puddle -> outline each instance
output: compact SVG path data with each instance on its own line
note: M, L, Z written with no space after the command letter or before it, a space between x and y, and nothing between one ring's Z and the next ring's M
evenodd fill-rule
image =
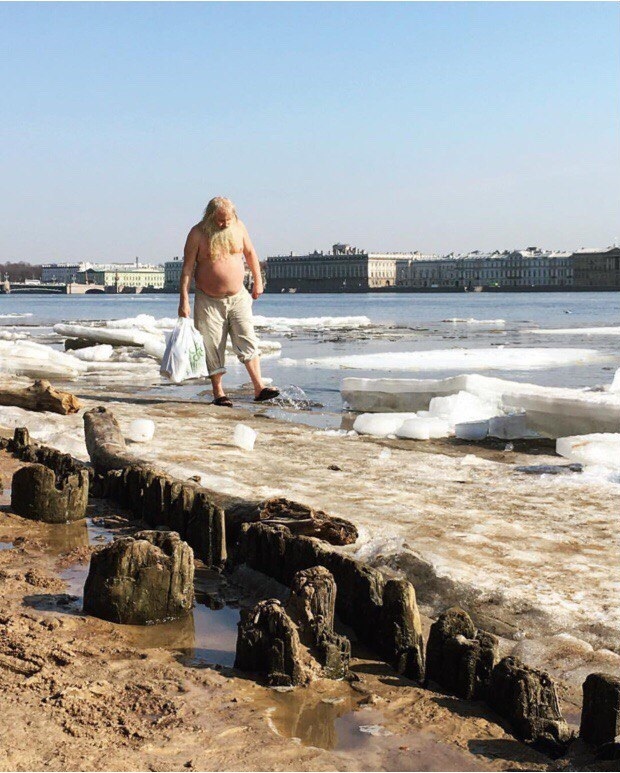
M297 743L341 753L359 762L363 754L364 769L402 771L457 771L478 769L472 756L454 746L442 743L436 735L424 729L400 733L391 724L381 711L369 706L359 706L360 696L343 683L330 683L326 691L317 693L317 686L281 693L273 692L268 699L271 704L265 711L266 720L272 731Z
M353 714L361 699L360 693L355 693L349 686L340 682L326 684L320 692L314 687L306 689L299 688L286 692L271 691L268 699L270 704L265 710L266 719L272 731L281 736L298 740L301 744L329 750L339 749L346 732L343 732L347 725L342 725L340 721L345 716Z
M12 549L13 547L13 542L0 542L0 550L5 550Z
M163 648L179 652L183 663L188 666L204 666L216 664L226 667L232 667L235 659L237 628L240 612L238 608L226 607L215 610L202 603L197 603L192 614L182 619L150 626L122 626L123 632L127 634L133 646L144 649L155 648Z
M102 544L112 541L114 534L111 530L103 526L95 524L91 518L66 524L49 525L49 530L41 536L47 550L54 553L63 554L80 547Z

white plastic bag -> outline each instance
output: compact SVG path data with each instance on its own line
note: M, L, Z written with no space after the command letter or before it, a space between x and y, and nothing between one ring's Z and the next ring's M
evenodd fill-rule
M191 319L184 317L179 317L175 327L169 335L161 365L160 373L174 382L179 383L184 380L208 375L206 363L204 343L201 335L196 329Z

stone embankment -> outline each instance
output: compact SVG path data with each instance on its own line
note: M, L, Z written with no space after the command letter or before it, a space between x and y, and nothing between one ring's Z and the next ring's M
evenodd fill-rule
M450 609L434 624L425 650L414 587L405 580L387 579L382 573L341 553L330 544L352 542L355 527L285 499L257 504L213 492L192 481L178 481L129 455L112 413L100 408L84 414L86 441L93 466L86 465L58 452L30 443L26 433L17 429L13 440L3 444L22 459L48 466L57 474L87 472L93 496L114 498L174 542L168 530L176 531L190 546L206 565L219 570L241 564L275 578L293 589L287 607L271 599L262 600L255 608L244 612L239 628L236 667L264 674L273 684L304 684L317 673L336 676L348 672L349 642L333 630L335 614L352 629L359 641L404 676L422 685L434 683L464 699L483 699L510 724L516 736L557 757L564 753L573 739L559 706L555 685L547 673L534 670L512 657L498 661L497 639L477 628L463 610ZM584 702L580 734L582 740L608 759L617 755L618 714L620 683L608 675L589 675L584 685ZM185 610L190 596L181 592L182 603L162 590L163 605ZM158 538L146 539L145 557L158 543ZM190 572L184 553L185 579Z

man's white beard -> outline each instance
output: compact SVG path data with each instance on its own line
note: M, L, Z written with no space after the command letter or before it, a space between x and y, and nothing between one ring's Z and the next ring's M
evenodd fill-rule
M215 261L226 257L231 254L239 252L238 228L237 223L232 223L231 225L222 229L215 230L210 237L210 252L211 260Z

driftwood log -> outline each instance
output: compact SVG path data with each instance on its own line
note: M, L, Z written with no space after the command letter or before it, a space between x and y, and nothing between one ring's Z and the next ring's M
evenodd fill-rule
M33 411L47 411L65 415L78 412L81 406L79 400L72 394L58 390L52 386L48 380L36 380L30 387L20 388L0 387L0 405L7 406L14 406Z
M214 506L221 508L225 515L228 541L236 541L240 534L240 528L244 523L261 522L271 525L286 526L293 534L316 537L331 544L338 545L353 544L359 535L354 525L346 520L331 516L324 512L284 498L275 498L259 501L254 501L223 494L194 484L196 488L205 494ZM130 455L117 421L112 412L102 406L85 412L84 419L86 447L95 470L101 474L130 467L138 467L151 471L156 475L166 477L166 473Z

